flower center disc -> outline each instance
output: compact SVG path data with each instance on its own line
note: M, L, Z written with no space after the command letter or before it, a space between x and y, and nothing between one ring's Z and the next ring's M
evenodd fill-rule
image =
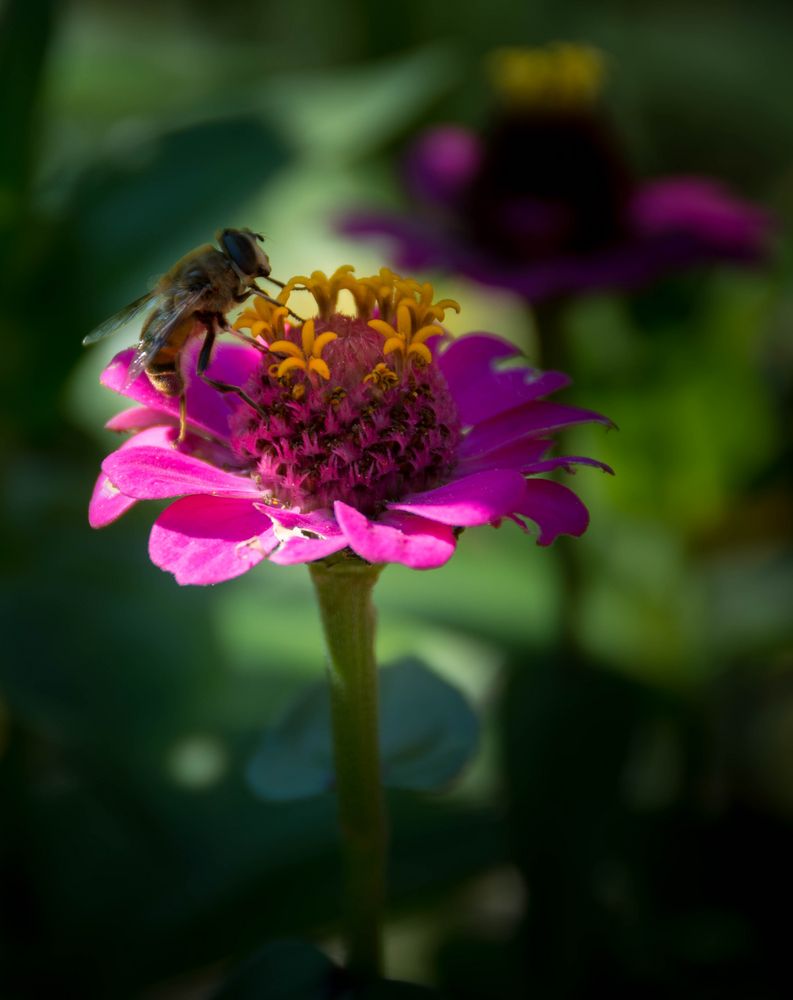
M412 309L405 306L405 287L393 287L388 296L365 295L364 279L353 279L345 268L329 279L317 272L310 278L293 279L279 298L285 302L294 286L312 291L320 307L320 317L289 328L282 311L257 298L254 309L238 317L237 328L249 328L268 349L262 353L262 362L243 388L261 412L241 403L230 419L234 452L251 464L251 473L276 503L306 511L331 507L338 499L371 516L387 501L437 485L453 468L460 439L459 419L449 389L423 340L443 330L431 325L440 308L425 301ZM341 273L355 300L359 315L353 317L334 311L339 288L328 287ZM388 272L393 285L402 280Z

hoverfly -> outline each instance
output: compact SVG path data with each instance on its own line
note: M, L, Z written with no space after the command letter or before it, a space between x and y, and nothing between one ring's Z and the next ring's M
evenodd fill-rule
M223 229L216 236L220 249L208 243L191 251L175 263L151 290L109 318L84 338L83 344L88 345L104 338L146 310L148 314L143 324L136 352L129 367L126 384L131 384L144 370L155 389L167 396L178 396L180 421L177 445L184 440L186 432L186 395L184 378L180 368L181 354L190 339L203 333L204 337L195 372L204 381L222 393L233 392L255 409L260 409L242 388L210 378L206 373L216 335L221 331L231 332L242 339L250 339L228 327L224 313L254 293L279 305L254 283L260 276L283 288L282 283L270 277L270 261L260 244L264 237L247 229Z

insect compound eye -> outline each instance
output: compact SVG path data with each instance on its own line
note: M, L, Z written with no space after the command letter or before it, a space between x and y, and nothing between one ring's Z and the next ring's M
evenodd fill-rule
M255 244L250 234L237 230L227 229L220 234L220 241L226 254L244 275L255 275L259 268L259 263Z
M268 278L271 272L271 266L267 255L261 246L253 245L257 256L258 268L257 272L258 276ZM264 235L251 232L251 236L255 238L258 242L263 244L266 241Z

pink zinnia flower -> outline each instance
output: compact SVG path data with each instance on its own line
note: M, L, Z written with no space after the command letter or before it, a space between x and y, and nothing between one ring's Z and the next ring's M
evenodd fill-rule
M525 518L538 525L538 544L548 545L560 534L581 535L589 523L586 507L569 488L539 475L578 464L608 467L587 457L548 457L556 430L580 422L609 420L593 412L544 399L570 383L565 374L514 366L520 352L506 340L479 332L451 340L439 324L454 301L433 302L433 289L384 270L372 278L355 278L347 266L328 278L320 272L290 280L280 298L285 302L296 287L313 293L319 314L301 326L288 324L286 310L259 300L236 321L238 329L247 329L259 345L220 344L210 369L213 377L244 388L258 409L231 395L222 395L191 375L195 360L188 362L187 437L177 449L178 403L152 387L145 374L125 385L133 350L122 351L103 372L102 383L138 404L113 418L107 427L133 435L105 459L90 505L89 520L94 528L109 524L140 500L177 498L155 521L149 543L150 558L182 584L211 584L237 577L265 559L281 565L319 560L341 553L373 563L397 562L420 570L441 566L452 556L461 529L511 519L526 529ZM337 296L344 289L355 304L354 316L337 311Z

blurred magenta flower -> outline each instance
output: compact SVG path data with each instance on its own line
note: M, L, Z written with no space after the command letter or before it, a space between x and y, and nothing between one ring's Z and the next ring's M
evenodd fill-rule
M421 210L401 215L359 210L350 213L340 224L347 234L386 237L393 243L396 263L404 268L438 268L462 274L483 284L508 289L534 302L598 290L641 286L664 274L712 261L751 263L761 260L769 251L770 223L764 211L733 196L716 180L697 177L677 177L640 181L632 175L617 139L597 106L603 62L596 50L575 45L556 45L541 49L504 50L495 54L491 67L502 108L483 135L451 124L432 128L418 138L406 157L405 184Z
M256 338L258 346L220 344L212 365L213 376L245 388L258 410L193 378L187 392L188 438L176 449L178 402L155 390L144 373L127 387L126 376L133 350L121 352L101 375L103 384L130 397L137 405L112 418L107 427L133 435L105 459L90 505L89 521L96 528L114 521L138 500L179 498L157 518L150 536L150 558L183 584L210 584L236 577L266 558L277 564L312 562L347 549L370 563L398 562L420 570L440 566L452 556L460 528L528 519L539 525L538 544L548 545L561 533L580 535L589 523L586 508L571 490L538 474L579 464L607 467L587 457L547 457L557 429L585 421L610 422L594 412L546 401L544 397L569 384L566 374L516 367L518 349L496 336L477 332L451 341L439 325L454 301L434 302L432 286L403 279L384 268L373 278L355 278L347 266L328 278L320 272L290 280L281 296L284 302L295 288L308 288L318 303L319 315L301 325L289 326L286 310L258 299L235 323ZM336 299L344 288L356 305L354 316L337 311Z

